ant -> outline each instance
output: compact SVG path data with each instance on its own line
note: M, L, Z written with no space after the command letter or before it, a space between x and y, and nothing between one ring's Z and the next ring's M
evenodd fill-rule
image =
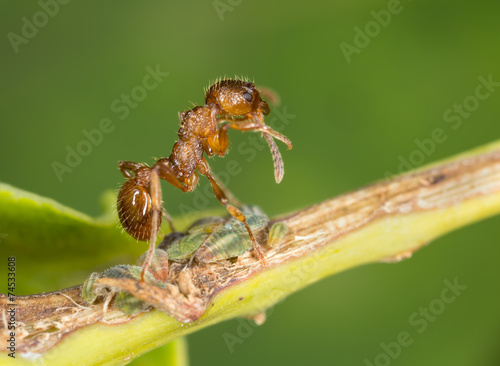
M198 106L179 114L181 124L178 134L179 140L174 144L171 154L168 158L161 158L151 167L145 164L128 161L120 161L118 167L127 180L120 189L117 200L117 209L121 225L133 237L141 241L149 240L149 249L142 268L141 281L144 281L145 275L151 262L163 213L174 232L172 220L162 208L162 200L160 179L165 180L184 192L193 191L198 182L198 173L207 177L211 184L216 197L232 216L243 223L250 237L254 249L263 264L268 265L261 251L244 214L236 207L229 203L228 196L234 202L234 198L213 174L203 154L225 156L229 143L227 131L231 129L243 131L257 131L262 133L270 148L273 158L276 183L282 180L284 172L283 161L273 137L283 142L291 149L293 145L288 138L265 125L264 118L270 111L268 104L262 99L254 83L245 80L233 79L222 79L215 82L205 93L205 106ZM273 93L268 90L260 90L272 101Z

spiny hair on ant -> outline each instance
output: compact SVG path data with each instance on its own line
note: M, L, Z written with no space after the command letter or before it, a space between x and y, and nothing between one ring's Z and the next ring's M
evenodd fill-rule
M210 88L214 85L219 83L223 81L229 80L240 81L244 82L255 83L254 79L250 79L248 76L242 75L234 75L234 78L231 78L225 75L221 77L218 77L214 80L210 82L208 86L204 87L204 93L206 94Z

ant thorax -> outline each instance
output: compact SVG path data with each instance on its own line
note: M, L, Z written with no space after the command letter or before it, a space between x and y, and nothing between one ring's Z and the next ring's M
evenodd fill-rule
M205 139L217 132L218 125L216 120L212 116L212 111L210 107L205 106L201 107L199 106L180 114L181 122L181 126L178 132L179 140L187 140L196 137L200 139Z

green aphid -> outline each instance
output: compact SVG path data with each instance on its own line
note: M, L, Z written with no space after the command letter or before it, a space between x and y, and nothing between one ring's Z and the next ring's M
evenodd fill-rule
M91 304L95 301L98 296L98 295L94 290L94 285L96 281L100 278L101 278L101 274L94 272L88 278L84 283L82 286L82 294L81 294L83 299L86 303Z
M95 301L97 297L105 293L99 293L95 291L94 286L96 281L103 277L120 278L124 277L129 278L134 278L130 271L130 266L126 265L117 265L106 270L102 273L92 273L87 279L82 286L82 291L81 295L85 302L91 304Z
M94 289L94 285L96 281L103 277L114 278L128 278L138 280L140 277L141 267L128 265L117 265L106 270L102 273L92 273L82 286L82 297L88 304L92 304L100 294L97 293ZM138 299L128 293L120 290L116 295L114 301L114 306L119 310L126 314L134 314L146 309L149 305ZM148 280L154 281L154 277L148 272L146 278ZM101 293L101 295L105 295L107 293Z
M116 294L114 301L114 307L124 313L128 315L132 315L138 313L147 309L149 305L143 301L124 291L121 291Z
M145 278L146 282L157 285L162 286L168 279L168 254L164 250L156 248L154 253L147 272ZM139 258L137 262L138 266L131 266L130 272L139 280L142 271L142 267L146 258L147 252Z
M243 231L238 228L224 227L211 235L201 248L195 253L195 256L199 261L208 263L215 262L225 259L239 256L250 250L252 247L252 243L245 228ZM255 230L253 235L256 235ZM244 237L244 234L249 237Z
M127 278L136 280L140 281L142 269L141 256L139 259L139 265L117 265L108 269L104 271L101 277L116 278ZM167 256L162 250L156 249L156 255L153 259L152 263L157 266L160 260ZM160 284L160 281L156 279L152 273L148 271L145 277L146 282L151 283L156 285ZM154 266L150 266L156 270L161 270ZM159 252L163 252L163 255Z
M217 217L211 217L196 221L190 228L184 236L178 234L166 236L159 248L165 249L170 260L179 261L188 259L194 256L198 260L202 262L216 262L221 260L239 256L252 249L253 245L249 235L243 223L232 217L225 219ZM240 209L247 218L247 222L257 239L262 239L262 235L269 223L269 218L263 213L261 209L255 206L245 206Z
M183 236L175 241L168 247L166 251L169 259L179 261L187 259L202 245L207 236L211 234L217 227L222 225L220 223L216 223L214 219L214 223L206 222L204 226L203 225L199 225L192 227L188 230L187 235Z
M110 268L106 270L102 273L102 277L115 278L125 278L138 279L131 273L130 268L133 266L128 265L120 264L122 265L117 265Z
M272 226L269 232L269 234L268 245L273 248L280 244L281 243L288 232L288 226L282 222L277 222L272 225Z

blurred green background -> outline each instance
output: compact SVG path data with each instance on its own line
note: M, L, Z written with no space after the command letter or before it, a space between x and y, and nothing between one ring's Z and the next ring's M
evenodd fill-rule
M279 143L287 170L282 184L275 184L270 153L248 148L251 134L234 131L229 135L232 149L226 158L209 160L215 172L226 172L229 161L239 166L230 177L229 188L244 202L261 205L270 215L286 213L345 192L397 172L403 159L416 167L498 139L500 90L495 85L485 100L473 99L480 76L500 82L500 1L363 1L357 2L220 0L216 1L72 1L44 11L53 13L44 17L39 3L11 1L2 1L0 16L1 41L0 156L0 181L46 196L91 215L99 214L99 196L105 189L116 189L123 180L116 166L119 160L152 162L154 157L169 156L179 126L177 113L203 101L204 90L217 76L247 75L260 85L271 87L279 93L282 102L267 119L281 125L276 111L292 115L283 131L295 144L291 152ZM328 278L295 294L276 306L266 323L241 337L238 319L219 324L189 336L191 365L304 365L496 365L500 364L499 261L500 217L495 217L445 236L415 254L412 259L396 264L372 264ZM445 281L457 279L468 288L420 333L408 318L440 296ZM164 204L171 214L219 205L214 197L202 194L206 186L204 179L196 194L185 195L164 184ZM169 74L144 95L141 88L148 66ZM404 330L412 335L412 344L391 355L380 344L390 345ZM99 143L90 146L83 131L95 130L106 117L111 122ZM70 167L66 161L68 150L78 148L88 154ZM428 140L436 128L444 130L447 138L430 148ZM242 343L234 344L231 353L223 334L238 336ZM470 112L446 112L466 102ZM54 162L66 165L71 171L55 173ZM129 108L121 99L132 94ZM24 18L40 26L27 27Z

